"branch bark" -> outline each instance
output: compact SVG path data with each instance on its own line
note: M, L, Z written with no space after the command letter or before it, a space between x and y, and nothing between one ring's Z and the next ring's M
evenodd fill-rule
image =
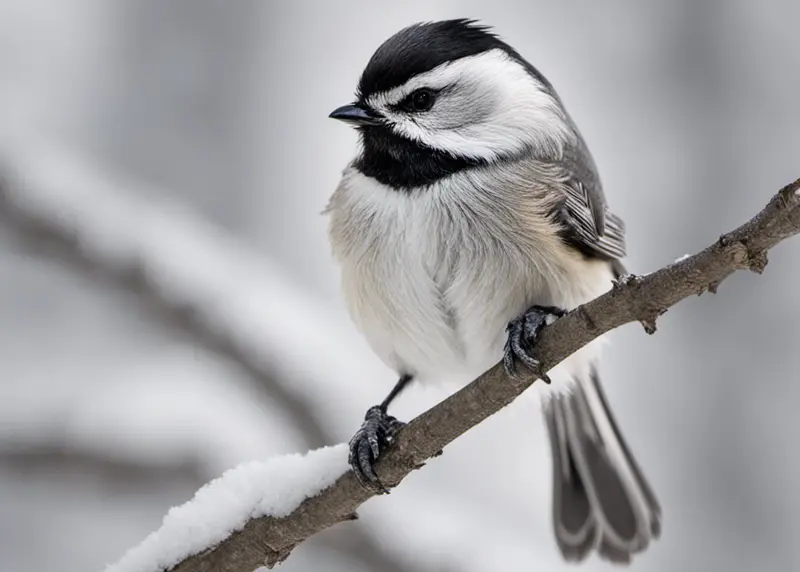
M628 277L615 284L609 292L579 307L543 330L537 346L537 353L547 371L597 337L626 323L639 321L650 335L655 332L657 318L682 299L708 291L715 292L720 283L737 270L748 269L760 274L767 264L767 251L783 240L800 232L800 178L780 191L758 215L735 230L721 236L716 242L697 254L676 262L648 275ZM316 533L337 523L356 518L356 509L374 494L359 487L351 471L347 472L332 486L314 497L308 498L291 514L283 518L263 517L252 520L217 546L186 559L172 569L176 572L250 572L263 564L270 568L287 557L295 546ZM377 471L385 485L395 487L413 470L421 467L453 440L511 402L536 380L532 374L520 379L506 377L501 364L497 364L470 384L411 421L399 434L396 443L377 464Z

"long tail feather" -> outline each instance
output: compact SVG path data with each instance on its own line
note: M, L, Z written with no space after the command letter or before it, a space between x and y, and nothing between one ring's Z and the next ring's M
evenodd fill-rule
M651 488L625 442L606 400L596 368L592 367L587 379L579 379L571 394L555 396L545 404L544 409L553 457L553 515L556 540L564 558L571 561L582 561L594 547L603 558L620 563L630 562L632 555L645 550L651 541L659 537L661 525L661 508Z

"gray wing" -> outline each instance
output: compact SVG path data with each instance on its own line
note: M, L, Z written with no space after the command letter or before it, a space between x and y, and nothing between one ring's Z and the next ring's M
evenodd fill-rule
M564 227L564 238L583 253L595 257L617 261L626 255L625 236L625 226L622 219L608 210L600 179L593 159L580 133L575 129L576 141L565 149L562 161L568 179L564 189L564 200L559 206L557 217Z

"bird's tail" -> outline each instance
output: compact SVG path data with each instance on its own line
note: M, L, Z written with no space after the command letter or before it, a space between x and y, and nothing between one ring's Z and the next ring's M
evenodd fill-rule
M565 560L582 561L592 549L596 548L601 557L619 563L629 562L633 554L645 550L650 541L659 537L661 525L661 508L651 488L635 460L618 428L603 391L596 367L592 366L590 374L579 381L571 393L552 396L543 406L552 448L554 473L553 514L556 540Z

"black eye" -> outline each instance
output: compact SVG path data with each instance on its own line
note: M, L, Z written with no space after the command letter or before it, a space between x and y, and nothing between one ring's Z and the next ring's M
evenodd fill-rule
M410 94L406 99L406 105L404 106L408 111L421 112L431 110L435 100L435 95L432 90L425 88L421 88Z

